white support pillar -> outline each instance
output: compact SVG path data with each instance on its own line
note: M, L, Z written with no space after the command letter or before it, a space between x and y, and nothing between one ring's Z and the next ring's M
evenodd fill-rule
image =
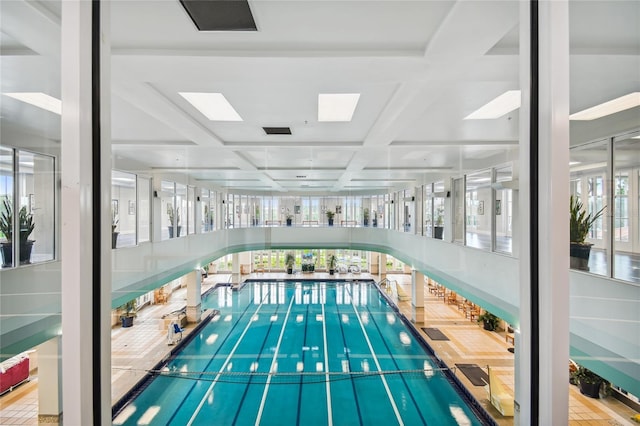
M109 424L111 420L110 304L111 300L111 219L110 209L111 197L110 135L109 84L109 6L106 2L64 1L61 10L61 94L63 107L61 123L61 233L60 258L65 260L61 263L62 291L62 398L64 423L73 425L96 424ZM93 195L92 156L92 8L100 4L101 24L101 58L100 101L101 139L102 143L100 155L103 159L100 178L101 196L101 218L100 277L100 315L98 329L99 349L94 348L94 310L93 299L94 243L92 235L93 219L92 199ZM98 365L94 365L93 358L99 359ZM97 376L99 385L93 381ZM100 353L94 357L96 349Z
M515 425L531 424L533 415L538 417L537 424L544 425L548 424L559 425L568 423L568 369L566 365L569 357L569 284L568 216L559 213L568 211L569 193L569 15L567 0L538 1L539 44L538 57L539 62L538 141L539 166L537 171L538 193L537 217L539 234L529 236L530 208L529 128L529 80L526 76L529 68L529 44L521 45L522 94L520 156L520 206L519 211L520 235L519 256L521 260L520 333L516 333L516 397L517 407ZM538 243L538 318L537 331L540 339L537 345L531 339L533 328L531 313L530 253L529 238L536 238ZM528 43L529 22L528 5L524 1L520 21L522 34ZM535 414L531 405L531 385L536 369L539 387L534 396L538 398L538 410ZM531 356L532 352L540 357L538 365L534 365Z
M424 304L424 299L425 297L424 292L425 278L423 273L413 268L411 272L412 276L412 321L419 324L424 322L425 317Z
M186 308L187 320L190 323L199 323L201 319L201 303L202 273L200 269L198 269L186 275L187 285L187 304Z
M233 253L232 256L232 278L231 282L239 284L241 280L241 276L240 271L241 267L240 262L240 258L239 253Z
M379 269L380 279L382 280L386 278L387 274L386 263L387 259L387 255L384 253L380 253L379 260Z
M38 363L38 423L62 423L61 415L62 411L62 386L61 373L62 365L61 346L60 335L41 344L36 347Z

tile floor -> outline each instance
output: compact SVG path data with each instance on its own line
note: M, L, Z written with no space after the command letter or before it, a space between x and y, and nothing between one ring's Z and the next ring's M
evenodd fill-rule
M415 325L443 361L450 367L458 363L474 363L481 367L492 366L509 390L513 392L513 355L506 350L511 346L505 341L504 332L487 332L474 321L470 321L456 305L445 303L425 288L425 310L416 314L424 318L418 318L409 301L399 302L399 307L408 318L413 318ZM151 368L168 353L171 347L167 345L164 328L159 325L162 315L182 308L186 301L186 289L179 289L171 295L167 304L148 306L141 310L132 328L124 329L117 326L112 329L112 401L118 401L144 374L144 370ZM576 386L570 386L569 426L614 425L632 425L630 417L638 414L611 397L598 400L582 396ZM37 376L33 376L31 381L0 397L0 425L38 425L37 410ZM474 386L461 372L456 371L456 375L469 390L501 425L513 425L513 418L503 418L488 402L486 392L482 386ZM451 340L447 341L433 341L422 331L420 327L437 327ZM205 279L203 286L204 292L217 282L228 282L229 275L219 274ZM396 279L402 286L406 294L411 295L410 275L388 275L392 279ZM285 274L275 273L261 273L247 276L243 278L282 278ZM361 273L360 278L372 278L379 281L379 277ZM327 274L315 273L316 278L326 278ZM185 334L193 330L193 326L186 326ZM354 277L350 273L343 276Z

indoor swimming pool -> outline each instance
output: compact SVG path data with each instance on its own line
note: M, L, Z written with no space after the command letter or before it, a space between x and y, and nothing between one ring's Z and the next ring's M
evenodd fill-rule
M203 299L202 308L221 311L209 323L202 327L139 393L119 410L114 419L115 425L326 425L479 425L483 423L452 385L449 379L379 292L374 283L369 281L251 281L238 291L220 286Z

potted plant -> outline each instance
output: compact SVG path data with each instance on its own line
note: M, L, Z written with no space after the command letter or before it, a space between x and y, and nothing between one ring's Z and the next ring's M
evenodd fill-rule
M292 274L293 272L293 267L295 262L295 258L293 254L294 253L288 252L285 257L285 263L287 270L287 274Z
M494 331L498 327L500 320L498 317L488 311L486 311L478 317L477 322L483 322L484 329L490 331Z
M137 314L137 303L136 299L132 299L124 304L119 309L125 312L120 316L122 327L125 328L133 326L133 319Z
M176 208L174 212L173 205L169 205L168 212L169 221L168 230L169 234L169 238L174 238L174 226L176 226L176 237L180 237L181 228L180 224L180 220L179 208Z
M371 212L373 213L372 225L373 227L377 227L377 212L375 211Z
M369 209L367 208L365 208L363 212L363 222L364 226L368 226L369 224Z
M252 218L252 224L253 226L257 226L259 223L260 212L260 208L257 206L255 206L254 211L254 215Z
M604 379L595 373L580 365L577 370L574 374L575 379L578 381L581 393L592 398L599 398L599 391Z
M13 240L13 207L11 199L5 198L3 201L3 210L0 216L0 230L7 242L0 243L3 260L3 267L11 267L13 262L12 256ZM32 214L27 212L26 206L22 206L18 213L19 235L19 260L20 264L29 264L33 245L36 240L29 240L29 237L34 230L35 226Z
M286 218L286 226L292 226L293 215L289 213L287 213Z
M328 256L328 265L329 273L330 275L334 275L336 267L337 261L336 255L332 254Z
M333 226L335 212L331 210L327 210L326 212L326 216L328 221L328 226Z
M117 215L113 214L112 217L112 249L115 249L117 245L117 240L119 233L116 229L118 225L119 221L119 219Z
M303 274L304 273L311 273L315 271L315 261L314 257L312 253L307 253L302 255L302 265L301 265Z
M436 218L434 228L434 232L433 237L437 239L443 239L444 223L444 213L443 209L440 205L436 211Z
M588 214L578 196L570 196L570 268L589 271L588 263L591 247L593 244L585 242L591 227L596 220L603 214L605 207L597 212Z

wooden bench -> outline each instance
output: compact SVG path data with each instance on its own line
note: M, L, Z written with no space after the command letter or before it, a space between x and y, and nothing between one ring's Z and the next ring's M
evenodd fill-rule
M302 223L303 226L308 225L306 226L313 225L319 225L319 222L316 220L303 220Z
M505 341L508 343L512 343L510 344L515 345L514 335L512 334L506 334L505 337Z
M280 226L282 225L282 221L280 220L266 220L265 223L266 226L271 226L276 225Z

